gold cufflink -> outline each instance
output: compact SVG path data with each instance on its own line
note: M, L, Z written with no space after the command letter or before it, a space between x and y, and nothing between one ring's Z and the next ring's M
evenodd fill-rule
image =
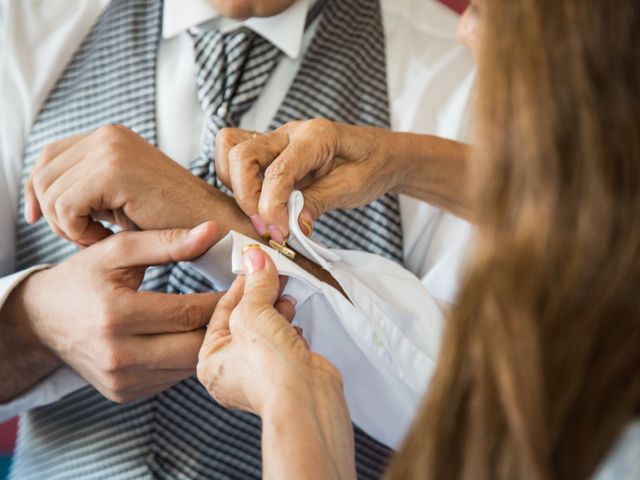
M286 240L281 244L278 243L273 240L269 240L269 245L283 255L292 260L294 260L296 255L296 252L286 246Z

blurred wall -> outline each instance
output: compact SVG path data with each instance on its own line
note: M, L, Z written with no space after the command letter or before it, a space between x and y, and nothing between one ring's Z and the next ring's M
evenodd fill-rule
M468 4L468 0L441 0L441 1L449 6L453 9L461 13Z
M13 446L17 422L18 421L14 420L0 426L0 455L11 452Z

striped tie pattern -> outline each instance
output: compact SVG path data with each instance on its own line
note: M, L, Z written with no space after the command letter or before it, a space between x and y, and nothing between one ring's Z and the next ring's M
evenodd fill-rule
M390 128L386 68L386 54L381 16L377 0L335 0L328 3L321 23L308 50L305 54L299 71L288 93L270 126L271 131L290 121L318 117L322 117L338 122ZM314 238L332 248L368 251L385 257L403 264L403 237L398 197L394 194L388 194L366 206L350 211L335 210L322 215L314 226Z
M22 414L12 477L17 479L170 478L252 479L261 477L260 420L243 412L228 411L214 402L194 377L152 398L125 405L114 405L89 386L53 404ZM156 56L161 35L162 1L149 0L113 0L75 55L45 103L32 128L25 152L23 183L45 144L110 123L123 123L156 144L155 91ZM338 121L389 127L384 38L377 0L327 0L316 32L290 88L270 128L275 128L287 121L322 116ZM319 239L331 246L376 252L401 262L402 244L397 198L388 196L355 212L333 212L320 218L315 229ZM44 221L30 226L23 221L22 190L17 225L17 264L22 268L41 263L58 263L74 253L74 247L53 234ZM181 264L148 269L142 289L187 293L213 289L196 271ZM212 181L211 155L205 149L207 131L221 127L220 118L236 123L244 107L240 95L253 84L246 78L211 84L222 91L237 88L235 106L217 111L233 95L223 94L207 108L211 121L205 129L202 158L210 163L199 172ZM379 478L390 450L355 427L356 461L359 479ZM217 58L214 51L223 52L221 41L209 39L201 44L203 61ZM226 50L235 56L233 45L245 45L240 36L230 39ZM254 37L249 58L263 40ZM261 69L251 69L257 76Z
M226 35L216 30L207 31L200 33L190 32L193 39L197 74L197 90L199 102L204 113L205 122L202 141L201 155L191 164L190 169L193 173L219 188L224 187L216 178L214 168L214 154L215 136L220 129L226 127L237 127L242 116L253 104L263 89L281 54L278 49L262 37L244 27Z

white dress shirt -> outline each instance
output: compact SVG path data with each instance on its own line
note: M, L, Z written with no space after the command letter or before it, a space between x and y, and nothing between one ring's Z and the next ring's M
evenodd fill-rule
M24 146L31 125L56 80L108 1L57 0L16 2L0 0L0 23L1 27L0 54L0 94L3 107L0 118L0 234L0 303L28 272L14 272L14 225ZM314 26L304 31L305 16L312 0L299 0L278 16L266 19L249 19L243 22L221 18L206 0L165 0L163 36L160 46L157 75L157 125L159 148L185 166L199 154L203 117L197 100L192 43L185 29L195 26L231 29L242 23L279 46L285 54L256 103L242 119L241 127L260 131L267 128L299 67L301 58L313 36ZM401 0L381 0L386 39L390 108L393 130L429 133L459 139L465 139L469 95L473 79L473 67L469 56L455 39L456 16L435 1ZM429 291L436 298L450 302L454 299L456 280L470 228L465 222L420 202L402 197L401 204L407 265L422 281L427 288L420 291L429 303ZM25 410L54 401L85 383L68 368L63 368L26 394L7 405L0 406L0 420ZM415 298L398 291L393 304L411 304ZM433 325L426 321L421 327L425 332ZM439 313L433 313L434 322L439 323ZM419 372L426 383L428 372ZM428 331L425 338L434 338Z
M290 260L271 248L263 247L273 259L280 274L290 278L284 292L297 300L295 324L302 326L311 350L322 354L340 370L344 380L344 391L353 421L370 435L394 449L398 448L419 410L426 387L435 368L444 322L438 306L417 277L393 261L365 252L329 249L305 236L299 227L298 217L304 206L304 199L300 191L292 192L288 207L290 232L289 245L328 271L339 284L348 298L329 285L320 281ZM192 264L222 290L228 288L236 275L243 273L242 248L255 241L234 231Z

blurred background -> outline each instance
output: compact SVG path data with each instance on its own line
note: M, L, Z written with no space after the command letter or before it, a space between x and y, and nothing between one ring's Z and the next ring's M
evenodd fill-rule
M15 419L0 425L0 479L5 479L10 464L11 454L15 441L15 436L17 428L17 420ZM462 12L468 3L468 0L439 0L457 12Z
M5 478L9 467L11 451L12 451L14 442L17 423L15 419L10 422L0 426L0 478Z
M442 2L443 3L449 6L453 9L459 13L461 13L468 4L470 0L441 0Z

